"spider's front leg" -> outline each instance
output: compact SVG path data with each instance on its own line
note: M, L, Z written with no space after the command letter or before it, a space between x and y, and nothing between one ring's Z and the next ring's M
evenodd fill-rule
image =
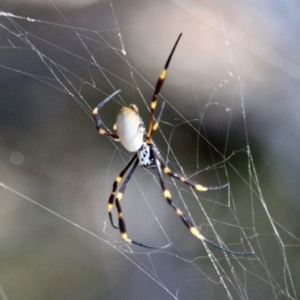
M121 206L121 200L122 198L128 183L137 166L139 163L137 152L131 159L126 166L117 177L114 182L112 192L109 198L108 205L108 211L111 224L115 229L119 229L120 233L122 237L126 242L150 249L162 249L168 247L169 245L164 246L160 247L154 246L150 246L129 238L127 234L125 221L123 217L123 214ZM114 203L115 203L117 209L118 215L118 222L119 226L115 226L112 216L112 211ZM118 185L122 180L129 168L129 171L121 186L119 190L116 195L116 192Z
M229 185L228 184L228 183L218 186L214 186L208 187L198 184L198 183L191 180L170 170L169 168L162 157L158 149L155 144L151 141L152 145L151 147L152 149L152 153L154 153L158 160L160 164L160 167L166 175L179 180L183 183L193 188L198 191L204 192L209 191L213 191L222 189Z
M96 125L97 130L99 134L108 136L109 137L116 141L118 141L120 140L118 135L108 130L101 128L101 123L102 125L101 119L99 114L99 110L110 100L117 94L122 90L118 90L116 91L101 102L99 103L93 111L93 115Z
M172 173L162 160L160 155L156 148L152 146L150 150L155 158L155 162L161 187L165 198L168 203L175 211L177 215L188 229L190 233L203 242L209 244L218 249L223 251L229 253L236 255L243 256L253 255L255 252L244 252L234 251L227 248L219 245L211 241L201 234L195 226L183 213L176 205L172 199L171 194L167 188L164 180L162 174L162 170L168 175L175 178L199 191L205 191L214 190L224 187L208 188L188 180L185 178L175 173Z
M120 201L128 182L130 179L138 163L137 157L136 153L131 159L126 166L120 173L116 178L113 184L112 191L108 201L108 212L110 221L113 228L118 229L119 229L119 227L115 225L113 219L112 214L112 210L114 205L115 199L116 197L117 199L118 203ZM124 176L127 171L131 166L130 172L129 172L122 185L117 195L117 197L115 194L119 183L120 183ZM132 163L135 161L134 165L131 167Z

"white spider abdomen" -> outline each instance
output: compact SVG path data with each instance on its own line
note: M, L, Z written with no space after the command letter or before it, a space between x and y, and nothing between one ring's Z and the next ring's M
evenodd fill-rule
M128 107L123 107L118 114L115 126L116 132L120 140L120 142L124 147L124 148L130 152L134 152L138 151L141 147L143 142L144 137L145 129L143 122L139 115L137 106L132 104Z

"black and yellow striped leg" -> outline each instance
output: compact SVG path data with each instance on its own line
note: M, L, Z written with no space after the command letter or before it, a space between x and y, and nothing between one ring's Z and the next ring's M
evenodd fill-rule
M152 249L161 249L165 248L170 245L160 247L154 246L150 246L142 243L135 240L130 239L127 234L125 221L124 221L122 213L122 210L120 202L122 195L122 194L119 195L120 192L119 192L116 198L116 205L118 213L119 227L122 238L127 242L131 244L134 244L145 248ZM125 185L124 188L123 193L126 187ZM118 197L119 196L121 197Z
M119 227L115 225L113 219L112 215L112 211L114 203L115 195L118 185L121 181L127 171L135 160L137 160L137 152L130 160L127 164L126 166L117 177L114 182L113 185L111 194L108 201L108 212L110 221L113 228L118 229L119 229ZM132 167L123 184L118 194L119 194L125 182L125 187L126 189L126 185L130 179L137 165L138 161L137 161L133 167Z
M155 158L156 166L163 194L169 205L172 206L176 213L180 218L185 225L194 236L201 240L201 241L211 245L225 252L230 253L236 255L245 256L255 254L252 252L241 252L233 251L227 248L225 248L205 238L198 230L188 218L186 218L182 212L176 205L171 198L171 194L167 188L163 179L162 168L163 167L158 157L158 156L153 149L152 147L151 150L152 151Z
M130 165L134 162L134 163L129 172L126 178L122 184L116 196L115 201L118 214L118 219L119 227L113 227L115 228L119 228L122 238L126 241L131 243L131 241L127 236L125 222L123 218L123 216L120 202L123 195L127 186L127 184L136 168L139 162L137 158L137 153L130 161L128 165ZM112 222L112 219L111 215L110 213L110 218ZM119 176L120 180L123 178ZM127 167L124 169L128 169L128 166ZM124 174L127 171L125 170Z
M150 142L151 141L151 137L156 130L158 129L160 120L165 106L165 101L163 101L161 107L158 117L154 122L154 123L149 133L150 134L149 137L147 135L146 141Z
M152 128L153 127L155 122L154 119L154 113L156 106L157 102L157 98L165 79L169 65L175 50L180 39L182 35L182 32L177 39L169 56L163 70L161 72L159 76L159 78L156 84L155 90L153 95L152 100L150 104L150 123L148 132L148 136L150 139L153 132L154 132Z
M170 245L160 247L154 246L150 246L129 238L128 237L126 229L126 225L123 216L121 205L120 203L128 183L137 166L139 162L138 158L136 153L131 159L124 169L119 175L116 179L113 185L113 189L108 203L108 211L111 224L115 229L119 229L122 237L126 242L150 249L163 249ZM112 210L114 202L114 198L118 214L118 220L119 228L114 224L112 216ZM130 170L122 184L116 196L115 195L116 190L118 185L121 181L125 174L130 167Z
M220 186L212 187L206 187L188 179L175 173L171 171L161 158L158 158L161 164L161 167L165 174L171 177L175 178L188 185L195 189L195 190L204 192L206 191L210 191L219 190L224 188L229 185L228 184L228 183L225 184Z
M97 130L99 134L108 136L114 140L119 141L119 138L117 134L111 132L111 131L101 128L101 119L99 114L99 110L110 100L117 94L122 90L118 90L116 91L101 102L97 105L97 106L93 111L93 115L96 125Z

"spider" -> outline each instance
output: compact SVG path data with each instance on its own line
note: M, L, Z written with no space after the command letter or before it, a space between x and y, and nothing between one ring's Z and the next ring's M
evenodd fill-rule
M205 187L173 172L169 169L152 139L153 134L158 128L159 123L164 105L164 101L158 119L154 119L154 114L157 104L157 99L165 79L170 62L181 37L182 32L177 39L156 84L150 107L150 123L147 133L143 122L138 112L138 107L134 104L122 107L117 116L116 123L113 128L114 132L101 128L101 119L98 111L111 99L121 91L118 90L99 103L97 107L93 110L93 115L98 133L107 136L113 140L118 141L130 152L135 152L125 167L116 178L113 184L111 194L108 201L108 211L110 222L113 228L119 229L121 236L126 242L150 249L161 249L170 245L160 247L150 246L135 240L129 238L127 234L125 223L120 202L129 181L137 166L138 165L146 169L156 168L164 197L167 202L175 211L192 235L204 242L213 246L223 251L231 254L244 256L253 254L253 252L237 252L221 246L207 239L183 213L176 205L171 198L171 194L167 188L163 176L163 172L169 176L179 180L198 191L210 191L224 188L228 184L218 187ZM112 209L115 204L118 214L118 226L115 225L112 215ZM123 182L118 192L116 193L119 184L128 170L128 173Z

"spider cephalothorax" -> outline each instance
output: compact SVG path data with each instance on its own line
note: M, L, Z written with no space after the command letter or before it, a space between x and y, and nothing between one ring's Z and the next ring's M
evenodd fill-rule
M155 158L151 150L151 145L149 145L145 142L143 142L141 147L138 151L138 155L139 163L140 166L146 168L155 168Z
M170 61L182 34L180 34L176 42L158 79L150 105L150 122L148 132L146 132L144 124L140 116L136 105L124 106L117 115L116 123L113 128L115 133L101 128L101 121L99 111L107 102L120 92L119 90L110 95L104 100L93 110L93 114L99 134L105 135L114 140L118 141L130 152L136 152L126 166L117 177L114 181L111 194L108 201L108 211L110 220L113 227L120 230L121 236L126 242L151 249L161 249L161 247L150 246L129 238L127 234L120 201L125 191L127 185L138 164L142 167L147 168L156 168L157 170L160 183L164 196L169 205L173 208L184 224L194 236L202 241L215 247L223 251L237 255L250 255L254 252L237 252L221 246L209 240L202 235L194 225L182 212L176 205L171 198L171 194L167 188L163 176L163 172L169 176L178 179L198 191L206 191L224 188L227 184L217 187L205 187L173 172L169 169L152 140L153 133L157 130L161 116L162 110L158 118L154 120L154 114L157 102L157 98L165 79ZM112 216L112 209L115 204L118 214L118 226L115 225ZM118 185L122 180L126 172L127 174L118 192L116 193Z

